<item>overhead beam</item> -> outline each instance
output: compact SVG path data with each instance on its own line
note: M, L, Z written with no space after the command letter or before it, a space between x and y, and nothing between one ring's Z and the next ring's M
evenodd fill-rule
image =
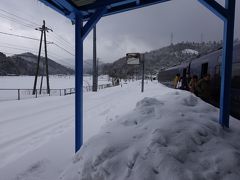
M136 9L145 7L160 3L166 2L168 1L172 1L170 0L146 0L142 1L134 1L130 2L127 4L123 4L123 5L110 8L104 16L108 16L113 14L120 13Z
M73 11L71 11L75 8L71 8L69 7L67 8L63 5L58 3L58 1L54 0L38 0L44 3L45 5L50 7L59 13L65 16L71 20L71 21L75 21L75 16Z
M97 9L95 13L91 16L87 23L84 25L82 33L82 38L85 39L88 34L100 19L107 10L107 8L106 7L102 7L102 8Z
M107 7L108 10L101 16L108 16L114 14L123 12L148 6L153 5L158 3L162 3L171 0L119 0L100 0L96 1L93 3L88 5L77 7L75 4L68 0L38 0L45 4L68 18L74 23L75 21L75 12L79 11L82 15L83 17L83 21L86 21L90 19L92 11L103 7Z
M115 3L123 2L125 0L103 0L105 1L99 0L101 1L97 1L91 4L87 5L86 5L79 7L79 10L86 10L99 8L108 6Z
M51 8L55 10L61 14L65 16L70 13L67 9L61 6L60 6L52 1L51 0L45 1L47 0L38 0L40 1L45 4L45 5L50 7Z
M207 8L212 11L215 15L219 17L223 20L227 18L228 11L227 13L227 11L224 7L214 0L200 0L198 1L202 4Z
M54 3L59 5L60 6L65 7L68 11L72 12L76 12L78 10L75 8L76 7L72 5L69 1L65 0L49 0L51 1L55 2Z

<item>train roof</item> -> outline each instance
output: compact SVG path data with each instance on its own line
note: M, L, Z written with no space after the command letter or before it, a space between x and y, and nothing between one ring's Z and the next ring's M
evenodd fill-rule
M184 68L188 67L190 62L185 62L183 63L182 63L178 65L165 69L165 72L167 70L171 70L180 68Z
M211 56L216 56L214 55L219 54L219 56L221 56L222 48L222 47L218 49L207 54L205 54L195 59L191 60L191 63L196 62L196 61L200 63L203 62L208 61ZM237 41L234 45L234 49L240 49L240 43L238 42Z
M190 61L181 63L181 64L176 65L169 68L162 70L165 71L172 70L180 68L185 68L189 66L189 63L192 63L198 61L196 62L201 62L208 61L208 57L211 56L215 55L216 54L221 52L222 51L222 47L218 49L207 54L201 56ZM234 49L239 48L240 50L240 42L238 42L234 44Z

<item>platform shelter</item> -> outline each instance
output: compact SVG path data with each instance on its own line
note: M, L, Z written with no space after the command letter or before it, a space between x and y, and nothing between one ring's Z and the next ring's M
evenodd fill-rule
M76 91L75 98L75 151L77 152L80 148L83 142L83 42L87 35L102 17L124 12L143 7L165 2L171 0L38 0L70 19L75 25L75 87ZM220 109L219 123L224 127L229 127L230 98L231 77L232 67L233 48L234 32L235 6L237 0L225 0L225 6L220 5L216 0L196 0L202 4L220 18L224 23L224 31L223 40L224 44L223 49L221 79ZM157 22L157 16L155 20Z

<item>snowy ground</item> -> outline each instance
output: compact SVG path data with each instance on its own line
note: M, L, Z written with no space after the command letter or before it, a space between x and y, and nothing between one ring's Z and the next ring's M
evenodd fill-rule
M0 180L52 180L60 178L66 180L103 180L121 180L125 179L134 180L152 180L156 179L173 180L238 180L240 169L240 122L231 117L230 130L222 130L218 124L218 110L202 101L188 92L170 89L155 82L145 84L145 93L140 93L140 82L133 82L120 86L104 89L96 93L88 92L84 94L84 138L85 144L81 150L74 158L74 95L61 97L48 97L18 101L0 102Z
M31 89L33 88L34 80L34 76L0 76L0 88L7 88L26 89ZM70 88L74 87L74 76L50 76L50 82L51 88L57 89L64 88ZM45 77L43 83L44 81L43 87L46 88L46 82ZM39 76L38 81L40 84L41 78Z
M32 95L32 91L34 80L34 76L0 76L0 101L17 100L18 98L23 99L35 98L35 95ZM51 96L58 96L63 95L65 91L62 89L67 89L66 93L70 93L70 89L68 88L74 88L75 86L74 82L75 80L74 76L59 76L55 75L57 76L50 76L49 81L50 79ZM88 91L92 88L89 87L92 86L92 77L90 76L84 76L83 87L84 85L84 91ZM109 80L108 76L99 76L98 81L98 85L108 84L112 84ZM46 89L46 78L44 78L43 85L43 89L45 89L41 95L40 95L38 90L38 97L41 96L48 96ZM41 77L39 77L38 79L37 90L38 88L39 90L40 86ZM18 89L20 89L19 93Z
M7 89L12 89L10 88L19 89L31 89L33 88L34 80L34 76L0 76L0 89L4 88ZM50 87L54 89L71 88L75 87L74 83L75 79L74 76L60 76L54 75L56 76L50 76ZM92 82L92 77L90 76L84 76L84 86L91 86ZM99 80L99 85L101 84L105 84L109 83L108 78L107 76L100 76L98 80ZM43 88L46 88L46 82L45 77L43 83ZM38 81L40 84L41 78L39 76Z

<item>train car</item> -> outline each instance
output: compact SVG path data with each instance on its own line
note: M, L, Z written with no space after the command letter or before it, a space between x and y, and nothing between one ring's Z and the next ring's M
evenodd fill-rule
M181 64L176 66L163 70L158 73L158 81L170 87L173 87L173 81L176 75L177 74L178 74L182 75L187 73L188 71L189 73L189 67L190 63L183 63Z
M197 75L200 80L205 74L209 73L211 76L211 92L213 101L212 104L218 107L219 103L220 95L221 73L222 48L218 50L193 60L191 62L182 64L159 72L158 77L158 81L172 88L172 82L177 73L178 73L182 76L189 74L190 76ZM240 119L240 43L234 45L233 56L232 70L231 93L231 114L239 119Z

